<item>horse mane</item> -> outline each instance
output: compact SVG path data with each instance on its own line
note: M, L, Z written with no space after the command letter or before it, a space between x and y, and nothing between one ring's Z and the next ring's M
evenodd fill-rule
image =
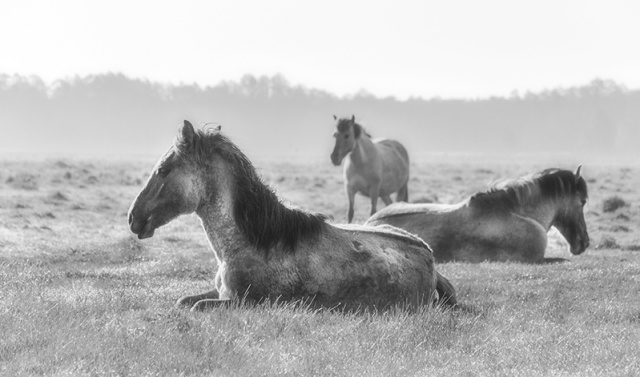
M257 250L263 251L266 256L271 248L281 245L286 251L294 252L299 241L305 238L316 237L326 228L327 215L309 212L283 204L272 189L265 184L250 161L230 139L220 133L218 129L195 130L195 136L192 141L188 142L182 139L179 135L175 143L177 152L205 166L212 161L212 157L216 154L231 165L236 186L233 213L236 224L242 233Z
M586 181L581 177L577 179L572 171L554 168L550 168L536 173L515 179L502 181L495 184L486 191L477 193L473 195L468 199L468 203L470 204L487 208L496 208L511 209L542 198L551 198L556 199L565 195L573 195L577 193L582 193L586 198L588 195Z
M366 130L363 126L355 122L352 123L352 120L348 118L340 118L337 124L337 128L339 132L346 132L353 123L354 134L355 138L359 138L363 132L367 136L370 138L372 137Z

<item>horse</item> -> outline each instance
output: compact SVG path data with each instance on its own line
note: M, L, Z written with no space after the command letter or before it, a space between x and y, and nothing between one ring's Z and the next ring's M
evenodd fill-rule
M393 307L411 308L432 303L453 306L457 303L455 290L449 281L436 271L432 251L421 239L392 226L367 227L360 225L335 225L329 222L327 216L286 205L277 196L271 188L264 183L247 157L217 128L196 129L188 121L184 121L171 147L158 161L144 187L132 203L128 213L129 228L140 240L152 237L157 229L183 214L195 213L200 219L216 258L218 267L214 282L214 289L205 293L180 298L175 305L195 311L236 302L257 303L265 301L302 302L314 307L337 308L344 310L381 310Z
M434 249L434 256L437 262L456 261L474 262L491 261L517 261L527 263L540 263L553 261L544 257L547 241L547 233L552 226L558 229L570 245L570 252L575 255L583 253L589 245L589 237L584 217L583 208L588 198L587 185L578 168L575 173L569 170L549 169L513 180L504 181L483 192L479 192L456 204L395 204L385 208L368 219L364 225L388 224L399 227L417 235L427 242Z
M345 158L344 170L345 190L349 202L348 215L348 222L351 223L353 219L355 194L359 192L371 199L371 216L377 211L377 204L379 196L387 206L392 203L390 194L396 193L396 201L408 201L409 159L407 151L398 141L387 139L372 139L362 126L355 122L355 115L350 119L343 118L339 119L334 115L334 120L337 121L336 130L333 135L335 139L335 145L331 157L332 163L338 167Z

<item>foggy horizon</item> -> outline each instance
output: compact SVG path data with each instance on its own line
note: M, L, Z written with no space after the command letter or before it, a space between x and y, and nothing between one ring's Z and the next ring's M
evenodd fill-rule
M170 146L178 126L184 118L196 124L217 123L223 125L223 131L249 155L264 159L285 160L289 157L324 162L332 147L333 115L344 117L353 115L373 136L396 139L406 144L413 158L421 159L429 155L485 156L548 155L567 160L579 160L592 156L636 159L635 142L640 132L640 90L627 88L624 83L598 78L579 86L554 88L539 92L512 93L503 97L445 99L441 98L399 100L392 97L378 97L364 90L347 97L307 86L292 84L281 74L270 77L245 75L237 81L223 81L214 87L191 84L176 85L132 78L118 72L63 79L48 83L36 76L0 75L0 102L6 110L0 114L4 137L0 141L0 151L20 154L115 155L144 156L161 154Z
M329 0L321 3L291 3L283 0L222 2L195 0L187 6L169 1L145 2L62 0L54 3L10 0L1 4L0 43L2 47L0 99L0 152L39 153L158 155L170 145L180 121L188 119L196 124L215 122L250 156L264 158L293 156L324 160L332 147L333 115L353 116L376 137L389 137L406 143L411 154L491 154L507 158L519 154L571 156L637 157L640 111L640 50L633 48L634 36L640 32L637 20L640 4L622 0L574 3L506 0L439 2L402 0L392 5L374 2Z

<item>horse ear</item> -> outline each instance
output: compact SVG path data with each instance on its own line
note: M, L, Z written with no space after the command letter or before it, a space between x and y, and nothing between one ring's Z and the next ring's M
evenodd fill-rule
M338 119L336 115L334 113L333 117L334 121L338 121L336 120Z
M351 122L353 124L355 124L355 117L356 116L352 115Z
M190 145L193 140L195 136L195 131L192 125L188 120L184 120L182 127L180 129L179 134L182 141L189 145Z
M220 132L221 130L221 125L219 125L215 128L217 132Z
M579 165L575 173L575 175L576 179L580 178L581 170L582 165Z

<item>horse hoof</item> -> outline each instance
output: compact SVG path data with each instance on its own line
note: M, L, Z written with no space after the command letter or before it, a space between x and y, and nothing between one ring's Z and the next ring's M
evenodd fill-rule
M177 308L191 308L198 301L194 301L190 296L186 296L177 300L175 306Z
M194 312L208 310L218 307L227 307L231 301L230 300L210 299L203 299L196 302L191 308L191 312Z
M214 307L216 305L213 305L210 301L212 300L200 300L198 301L192 305L190 311L193 312L201 312Z

